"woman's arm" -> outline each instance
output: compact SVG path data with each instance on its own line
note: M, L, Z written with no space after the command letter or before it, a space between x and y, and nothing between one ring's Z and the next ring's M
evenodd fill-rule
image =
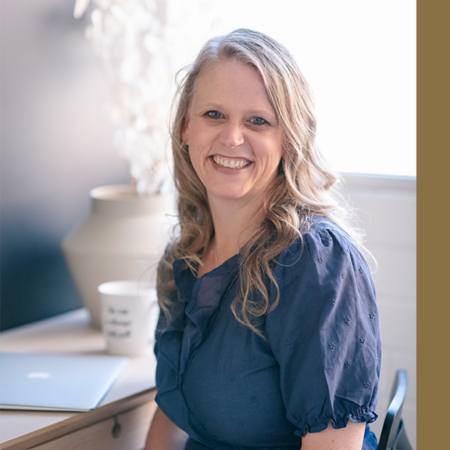
M151 424L146 443L145 450L183 450L188 437L186 433L180 429L158 408L156 411Z
M364 437L365 423L355 423L349 420L347 425L345 428L337 429L333 429L331 423L328 426L328 428L321 432L315 433L307 433L302 439L302 443L301 450L361 450Z

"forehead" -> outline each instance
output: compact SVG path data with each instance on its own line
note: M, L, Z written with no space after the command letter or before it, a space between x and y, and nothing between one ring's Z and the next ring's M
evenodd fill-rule
M193 97L193 104L213 102L236 103L239 105L247 104L253 107L268 108L274 112L266 91L261 74L253 65L236 60L227 60L213 63L204 69L197 78Z

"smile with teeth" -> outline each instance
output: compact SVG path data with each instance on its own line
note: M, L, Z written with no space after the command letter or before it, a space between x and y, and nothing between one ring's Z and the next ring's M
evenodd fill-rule
M214 162L220 166L228 168L236 169L240 169L244 167L245 167L251 163L251 161L245 160L224 159L224 158L217 156L213 156L213 158Z

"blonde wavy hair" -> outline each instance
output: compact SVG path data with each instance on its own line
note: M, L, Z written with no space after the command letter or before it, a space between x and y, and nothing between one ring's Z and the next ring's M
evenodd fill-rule
M172 265L175 259L182 258L196 276L202 263L201 255L214 236L214 225L208 204L206 190L196 173L191 162L187 146L182 139L182 131L200 75L214 63L230 60L236 60L254 66L261 75L268 97L284 133L285 156L281 162L277 176L268 193L265 203L265 219L240 250L240 290L231 307L237 320L260 334L253 323L253 318L263 316L275 308L279 301L279 289L272 272L280 253L304 233L308 228L308 217L313 215L325 216L345 229L358 241L358 235L347 225L346 216L348 209L341 206L340 197L335 188L338 177L327 165L316 143L316 120L314 114L314 103L311 90L293 58L286 48L265 34L247 29L238 29L224 36L216 37L207 42L178 85L177 97L178 101L171 131L174 162L174 181L179 194L178 201L179 227L178 236L169 244L159 265L157 285L160 305L170 321L171 300L168 292L175 290ZM277 290L277 298L271 304L265 282L269 278ZM254 297L253 292L260 292L259 296Z

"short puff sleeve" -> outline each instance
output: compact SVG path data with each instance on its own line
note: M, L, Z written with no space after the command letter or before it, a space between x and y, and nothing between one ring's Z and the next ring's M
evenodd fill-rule
M274 274L280 289L280 303L267 317L266 324L267 337L273 352L280 366L280 387L287 414L287 419L297 427L295 434L302 437L308 432L319 432L327 428L330 421L335 429L345 427L349 419L355 422L372 422L378 417L375 412L381 359L381 343L375 290L369 268L364 258L346 234L337 228L316 226L281 253ZM270 293L273 299L276 294L273 285Z

